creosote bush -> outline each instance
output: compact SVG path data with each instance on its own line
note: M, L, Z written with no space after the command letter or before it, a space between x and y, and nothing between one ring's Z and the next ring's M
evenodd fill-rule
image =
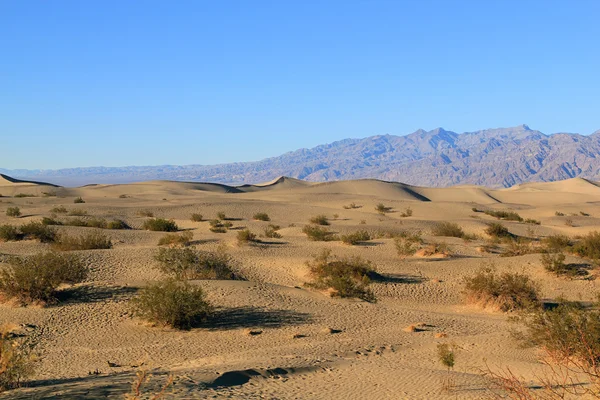
M406 232L394 238L394 242L397 252L400 257L405 257L414 255L421 247L423 240L419 234L410 234Z
M376 300L374 294L368 287L372 278L377 274L369 262L364 260L359 257L345 258L337 258L332 256L330 250L323 250L320 254L315 257L313 261L307 263L310 269L310 274L313 278L313 282L307 285L319 289L327 289L331 290L330 294L334 297L351 298L359 298L373 303Z
M20 229L21 232L26 239L36 239L43 243L51 243L55 241L57 235L56 230L50 227L45 225L41 222L35 222L33 221L28 223L21 226Z
M458 224L450 222L442 222L435 225L432 232L433 236L437 236L454 237L461 238L465 236L465 234L462 228Z
M314 241L330 241L337 240L337 236L333 232L326 228L316 225L305 225L301 231L306 234L309 240Z
M70 216L87 216L88 214L89 213L85 210L79 209L73 209L67 214Z
M485 210L484 213L491 216L496 217L494 218L505 220L522 222L523 218L517 213L512 211L494 210Z
M179 229L176 223L172 220L168 220L161 218L153 218L146 220L143 224L143 229L152 231L175 232Z
M258 238L257 240L257 235L253 233L248 229L243 229L243 230L237 232L237 240L238 244L243 245L259 242Z
M137 215L144 217L150 217L150 218L154 217L154 213L152 211L148 210L139 210L137 213Z
M437 353L440 363L444 366L449 370L453 369L455 364L455 353L454 346L452 346L447 343L439 343L437 346Z
M0 228L0 241L5 241L3 242L11 241L15 241L22 240L23 236L17 227L16 227L12 225L1 225Z
M34 352L35 342L29 338L13 334L7 325L0 326L0 392L20 387L25 380L33 375L35 356Z
M582 276L587 275L587 271L582 268L576 264L569 264L565 263L566 256L562 253L543 253L541 256L541 260L543 267L544 265L545 270L557 276L564 276L572 278L578 276Z
M19 207L8 207L6 211L6 215L10 217L16 217L14 218L21 216L21 212Z
M50 212L56 214L65 214L69 211L63 206L59 206L51 209Z
M160 248L154 258L161 263L160 270L164 273L172 276L178 279L207 279L232 280L237 278L231 269L232 259L223 249L216 252L212 252L196 250L189 248Z
M207 319L213 311L211 304L206 300L204 291L201 287L193 286L185 281L179 281L172 278L150 284L141 290L139 295L132 300L134 311L137 316L153 324L161 326L169 326L173 328L184 330L191 329Z
M513 236L508 230L505 226L500 223L496 223L492 222L493 223L486 223L487 227L484 231L485 233L494 238L512 238Z
M279 232L277 232L280 228L280 226L271 224L270 224L265 228L264 232L264 236L268 238L274 238L278 239L283 237L282 236Z
M581 240L574 244L573 248L573 252L578 255L582 257L588 258L596 262L600 262L600 232L596 231L593 231L582 237Z
M58 235L55 242L53 245L55 249L63 251L85 250L102 249L108 249L112 248L112 243L111 239L100 231L95 231L87 234L83 234L77 237L64 234Z
M344 205L343 208L346 209L355 209L360 208L363 206L357 205L353 202L348 205Z
M9 260L9 266L0 272L0 290L6 297L18 299L21 303L26 304L35 302L52 303L56 302L56 294L60 284L72 284L81 282L86 278L88 270L79 257L72 254L63 254L48 252L26 257L14 257Z
M380 203L375 206L375 209L379 214L384 215L392 210L392 207L385 206L383 203Z
M74 199L74 203L77 204L81 204L86 202L80 197L78 197Z
M411 217L413 214L413 210L409 207L407 207L404 212L403 212L399 215L404 218L409 217Z
M355 232L344 235L341 235L341 241L346 244L352 245L356 245L362 242L371 240L371 236L368 232L364 230L360 230Z
M124 221L119 219L115 219L113 220L108 222L106 227L108 228L106 229L118 230L131 229L131 227Z
M209 228L211 232L216 233L226 233L227 229L221 221L217 219L212 219L214 220L209 221L210 228Z
M326 215L322 215L322 214L311 218L309 221L313 224L326 226L331 224L329 222L329 221Z
M523 273L519 273L505 272L500 274L492 267L484 267L478 271L475 275L464 278L465 288L464 293L468 302L474 303L484 307L489 307L496 308L504 312L524 310L541 306L539 285L533 281L529 276Z
M164 245L175 247L179 246L180 247L184 247L188 246L193 238L193 233L190 231L186 231L180 234L167 234L160 239L158 243L159 246L166 246Z
M547 237L542 240L542 244L546 249L547 251L552 252L557 252L565 250L569 248L573 245L572 241L568 236L560 234L554 234L556 235L551 235Z
M193 213L191 216L191 221L195 222L199 222L203 221L203 215L198 213Z
M268 214L263 212L259 212L259 213L254 214L253 219L259 221L270 221L270 218Z
M224 220L226 219L226 215L224 211L223 213L222 211L217 213L217 218L220 220Z

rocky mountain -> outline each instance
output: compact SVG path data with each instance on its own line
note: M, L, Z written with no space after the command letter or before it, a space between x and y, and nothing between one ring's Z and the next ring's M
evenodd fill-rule
M0 168L0 172L20 178L42 180L65 185L81 185L91 183L119 183L158 179L192 181L206 181L230 184L256 183L270 180L279 176L287 176L310 181L321 181L374 178L423 186L440 187L463 184L473 184L491 187L507 187L524 182L537 181L553 181L576 177L600 180L600 131L587 135L560 133L547 135L522 125L511 128L490 129L460 134L440 128L429 131L420 130L405 136L382 135L359 139L348 139L308 149L302 149L259 161L206 166L202 165L131 167L98 167L52 170L6 170Z

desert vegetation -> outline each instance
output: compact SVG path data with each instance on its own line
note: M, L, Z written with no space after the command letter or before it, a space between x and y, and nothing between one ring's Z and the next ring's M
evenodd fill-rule
M19 217L21 216L21 212L19 207L8 207L6 210L6 215L9 217Z
M160 270L164 273L179 280L212 279L227 280L236 279L237 275L232 270L233 259L223 250L213 252L196 250L191 248L160 248L155 257L160 264Z
M307 236L309 240L314 241L328 241L337 240L337 237L334 232L330 231L328 228L317 225L305 225L301 231Z
M65 234L58 235L53 245L56 250L65 251L85 250L106 249L110 249L113 245L111 239L100 231L95 231L86 234L82 234L78 236L72 236Z
M178 225L172 220L168 220L161 218L152 218L147 220L143 224L143 229L153 231L171 232L175 232L179 230Z
M254 213L253 219L259 221L267 221L267 222L271 220L268 214L263 212L259 212L255 214Z

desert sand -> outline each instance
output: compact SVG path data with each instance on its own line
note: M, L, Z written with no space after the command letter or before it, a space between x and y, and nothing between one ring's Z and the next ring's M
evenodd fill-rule
M492 262L499 271L525 271L541 284L544 299L562 296L574 300L592 300L600 287L597 279L561 279L545 272L538 253L510 258L477 250L487 240L483 230L493 217L472 211L472 207L519 212L522 217L539 220L541 225L502 221L516 235L540 238L557 232L573 236L600 229L600 186L582 178L550 183L532 183L499 190L465 186L436 189L372 180L310 183L284 177L265 184L230 187L218 184L157 181L118 185L91 185L72 189L2 177L0 183L0 224L22 224L50 216L50 209L57 206L86 210L90 216L124 219L134 230L105 230L113 240L113 249L80 251L92 271L87 281L67 290L79 293L51 307L0 305L0 322L14 324L38 339L39 358L34 377L25 387L4 393L4 398L124 398L137 371L144 369L153 375L148 390L158 389L170 373L176 378L168 393L171 398L318 399L487 399L485 382L479 371L486 366L509 366L526 378L532 378L540 366L535 349L519 347L509 333L513 326L504 313L465 304L462 294L463 277ZM137 212L148 209L157 217L173 219L182 230L192 230L196 249L212 250L224 245L247 281L192 281L204 288L218 312L205 326L186 331L150 326L131 316L129 301L140 287L162 277L153 256L164 233L140 230L145 218ZM335 298L305 286L309 280L307 262L322 249L330 249L334 255L359 256L369 261L385 279L370 284L378 302ZM426 242L445 242L450 246L451 258L399 257L392 239L378 238L361 245L309 241L301 229L316 214L326 214L331 220L330 229L341 234L361 229L386 232L421 231ZM259 234L268 223L252 219L256 212L267 212L274 224L280 225L282 238L251 246L239 246L234 229L223 234L210 232L208 222L191 222L191 213L200 213L208 220L221 211L233 218L234 227L246 227ZM457 238L431 237L431 229L438 221L451 221L481 238L468 242ZM28 241L0 243L0 254L25 255L47 249L49 245ZM437 360L436 345L443 342L457 345L456 367L449 373ZM452 392L442 391L442 382L450 373L457 385ZM23 214L19 219L6 217L5 208L18 205ZM94 228L59 226L58 231L77 234ZM392 212L380 216L374 209L379 202L393 208ZM400 213L410 206L413 216L403 218ZM86 204L72 204L79 195ZM36 197L12 197L22 192ZM352 202L361 208L343 209Z

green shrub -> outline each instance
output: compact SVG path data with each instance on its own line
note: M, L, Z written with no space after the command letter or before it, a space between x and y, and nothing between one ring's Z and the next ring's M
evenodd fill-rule
M271 224L270 224L265 228L264 232L264 236L268 238L281 238L282 236L281 234L277 232L280 228L280 226Z
M306 234L309 240L316 241L331 241L337 239L333 232L324 227L316 225L305 225L301 231Z
M551 235L543 239L542 243L547 250L551 252L557 252L562 251L571 247L573 243L571 239L565 235L557 234L555 235Z
M80 218L73 218L65 221L63 224L69 226L83 227L87 227L89 225L88 224L87 220Z
M261 212L257 213L253 216L254 221L255 220L262 221L270 221L270 218L267 213Z
M59 207L55 207L50 210L51 213L60 214L65 214L69 211L63 206L57 206Z
M497 238L512 238L513 236L508 230L505 226L499 223L495 223L491 222L493 223L487 223L487 228L483 231L487 234L492 237Z
M108 249L112 248L112 242L109 237L98 231L94 232L79 236L80 237L69 236L65 234L58 236L54 244L55 248L62 251L87 250L100 249Z
M394 238L394 242L398 255L401 257L413 256L421 247L422 243L423 243L420 235L412 235L408 234L406 235L398 236Z
M505 272L501 274L497 273L493 267L484 267L473 276L464 278L466 301L486 307L490 306L498 309L504 312L521 310L534 308L541 306L539 285L533 281L529 276L523 273L519 273Z
M329 221L327 217L327 216L321 214L311 218L310 221L312 224L321 225L325 226L330 225Z
M36 239L43 243L50 243L55 241L56 237L56 230L49 226L44 225L42 222L34 222L32 221L20 227L20 230L24 237L30 239Z
M355 232L341 236L341 241L346 244L352 245L356 245L362 242L366 241L371 240L371 236L368 232L364 230L360 230L360 231Z
M222 227L223 227L228 230L232 228L233 227L233 223L229 221L225 221L222 223Z
M484 213L491 216L496 217L494 218L505 220L522 222L523 218L517 213L512 211L492 210L485 210Z
M260 242L257 238L256 234L252 233L249 229L245 229L237 232L237 240L238 244L243 245L245 245L251 243Z
M0 333L0 392L20 387L24 380L32 376L34 371L35 354L33 352L35 342L29 338L14 334L4 327Z
M582 257L588 258L595 261L600 261L600 232L596 231L593 231L582 237L573 247L574 253Z
M519 256L539 252L536 248L532 247L530 240L523 238L517 238L515 239L511 239L505 240L507 247L502 254L503 257L508 257Z
M180 234L167 234L160 239L158 243L159 246L163 246L165 245L172 246L176 247L177 246L185 247L189 245L193 237L193 233L190 231L186 231Z
M445 366L449 370L454 368L455 362L455 352L453 347L446 343L439 343L437 346L437 352L438 358L441 364Z
M156 325L165 326L169 326L178 329L191 329L207 319L209 315L213 312L213 308L207 300L204 292L202 288L193 286L184 281L178 281L174 279L166 279L149 285L141 290L140 294L132 300L135 314L141 318Z
M375 271L369 262L363 260L359 257L347 258L341 258L331 257L331 250L324 250L322 253L315 257L313 261L307 263L310 269L310 274L314 281L307 285L320 289L326 289L331 290L331 296L345 298L349 297L354 298L359 298L371 302L375 301L375 297L372 291L367 287L370 283L371 277L375 275Z
M84 210L80 209L73 209L67 214L70 216L87 216L88 214L88 212Z
M458 224L450 222L443 222L436 224L433 230L432 235L437 236L454 237L461 238L465 236L465 234L463 230Z
M541 260L543 267L544 265L545 270L558 276L562 276L573 277L578 276L587 275L587 271L584 270L579 266L575 264L566 264L565 262L566 256L562 253L543 253L541 256Z
M21 216L21 212L19 207L8 207L6 211L6 215L9 217L16 217L14 218Z
M229 280L236 279L236 275L231 271L232 259L225 251L212 252L196 250L189 248L160 248L154 258L161 263L160 270L164 273L172 276L178 279L208 279Z
M203 221L203 216L201 214L197 213L193 213L191 216L191 221L195 222L199 222Z
M35 302L52 303L56 301L56 293L61 284L72 284L81 282L86 278L88 270L79 257L72 254L60 254L52 252L46 253L40 253L27 257L13 257L9 262L9 267L0 271L0 291L9 298L15 298L24 304Z
M210 229L211 232L218 233L226 233L227 230L221 221L217 219L212 219L214 220L209 221Z
M108 222L106 227L109 229L116 230L131 229L131 227L124 221L119 219L115 219L113 220Z
M74 199L74 203L77 204L82 204L86 202L80 197L78 197Z
M143 229L152 231L175 232L179 229L176 223L172 220L168 220L161 218L154 218L144 221Z
M63 225L63 223L53 218L45 217L43 217L41 223L44 225L50 226L54 226Z
M12 225L0 225L0 240L5 242L8 241L15 241L22 240L24 236L20 233L19 229Z

